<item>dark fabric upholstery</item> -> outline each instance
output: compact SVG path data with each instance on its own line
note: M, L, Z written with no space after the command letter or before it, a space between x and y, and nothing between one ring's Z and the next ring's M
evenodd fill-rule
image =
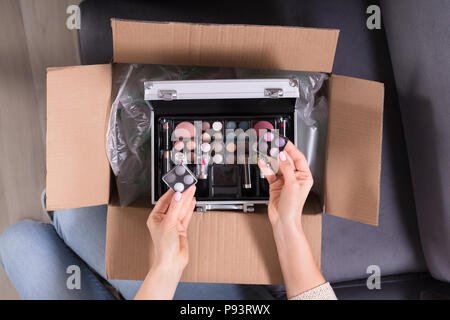
M429 271L437 279L450 282L450 115L450 95L449 82L450 60L450 1L444 0L421 1L417 0L397 0L395 1L383 1L382 8L398 93L399 97L411 173L420 234L424 253Z
M406 274L382 277L380 283L381 288L369 290L365 279L336 283L332 285L335 292L339 300L425 300L446 300L450 299L450 285L434 279L428 274Z
M336 28L341 30L334 66L334 73L379 81L385 83L386 92L385 101L381 182L380 227L373 227L325 215L323 222L322 270L329 281L341 281L365 277L367 266L374 264L380 266L383 275L426 270L419 238L407 156L395 85L384 30L367 30L366 25L366 8L378 1L344 0L298 1L259 1L254 3L243 1L227 1L213 4L209 3L199 5L190 1L110 1L97 0L84 2L81 7L82 15L82 27L79 34L80 40L81 57L84 64L107 63L112 59L112 42L109 18L113 17L139 20L253 24L276 25L287 25L309 27Z

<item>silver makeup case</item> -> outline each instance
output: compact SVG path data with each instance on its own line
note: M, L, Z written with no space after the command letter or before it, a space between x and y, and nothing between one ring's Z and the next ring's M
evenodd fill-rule
M145 90L145 98L151 106L151 203L155 203L163 193L161 177L163 173L164 152L163 148L165 136L161 124L168 122L172 131L170 145L171 165L174 166L174 150L176 125L182 122L190 122L197 126L198 121L211 123L220 122L224 124L221 134L223 139L231 132L229 126L239 130L241 123L246 122L251 124L261 122L272 122L277 133L280 125L278 119L289 119L289 139L297 146L297 113L295 100L299 97L299 81L294 78L283 78L279 79L252 79L150 81L144 82ZM212 182L215 175L210 172L220 171L218 166L232 166L223 158L223 164L208 162L208 184L203 195L197 196L197 211L222 210L237 210L245 212L253 212L255 205L268 203L268 195L257 189L253 194L244 189L234 194L232 187L228 197L214 195ZM261 189L265 188L262 184L261 177L255 177L255 188L261 184ZM201 154L199 145L205 141L200 140L198 147L193 150ZM257 165L253 163L252 172L258 172ZM235 171L237 178L241 179L239 171ZM199 163L194 161L193 165L199 167ZM206 131L202 131L201 139ZM221 142L228 147L227 142ZM235 156L239 159L237 150ZM268 145L271 140L267 139ZM213 141L211 145L217 143Z

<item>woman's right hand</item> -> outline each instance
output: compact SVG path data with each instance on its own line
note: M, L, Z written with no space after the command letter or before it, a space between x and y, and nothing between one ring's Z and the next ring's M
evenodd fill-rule
M313 179L306 158L290 141L279 155L277 175L272 172L263 161L259 160L259 165L270 185L270 195L268 209L268 214L273 229L273 233L288 298L291 298L325 283L325 281L315 260L301 224L301 214L307 198L313 184Z
M270 195L268 209L268 214L271 223L274 228L283 227L296 226L301 229L301 214L308 195L313 184L313 179L305 156L289 141L284 150L279 154L278 161L278 171L276 175L268 167L265 162L260 159L258 164L269 183L270 187Z

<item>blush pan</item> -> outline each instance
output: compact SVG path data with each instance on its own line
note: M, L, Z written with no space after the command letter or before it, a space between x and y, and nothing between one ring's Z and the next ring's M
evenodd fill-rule
M191 123L186 121L178 124L175 128L174 133L177 138L189 139L195 137L196 130L194 125Z
M256 134L259 138L259 131L262 130L274 130L274 128L273 124L267 121L258 121L254 126L253 128L256 132Z

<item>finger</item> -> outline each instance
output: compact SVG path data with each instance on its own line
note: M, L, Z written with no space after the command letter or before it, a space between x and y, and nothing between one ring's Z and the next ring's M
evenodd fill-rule
M196 202L196 198L193 198L189 207L182 221L182 224L185 229L186 231L188 227L194 211L195 210Z
M302 152L291 142L289 141L284 150L292 159L296 170L310 173L310 171L308 163L306 158Z
M274 173L267 165L262 159L258 159L258 166L264 175L268 182L270 184L274 183L277 179L277 177Z
M169 208L167 212L167 219L170 221L174 221L181 220L186 209L186 205L190 204L191 201L194 195L196 190L196 186L192 184L186 191L182 193L177 192L172 199Z
M163 195L160 198L155 205L152 211L153 214L160 213L165 213L169 207L171 202L174 195L174 191L170 189Z
M282 174L285 182L287 184L292 183L296 181L295 174L295 167L291 158L287 152L281 151L278 157L279 163L279 170Z

